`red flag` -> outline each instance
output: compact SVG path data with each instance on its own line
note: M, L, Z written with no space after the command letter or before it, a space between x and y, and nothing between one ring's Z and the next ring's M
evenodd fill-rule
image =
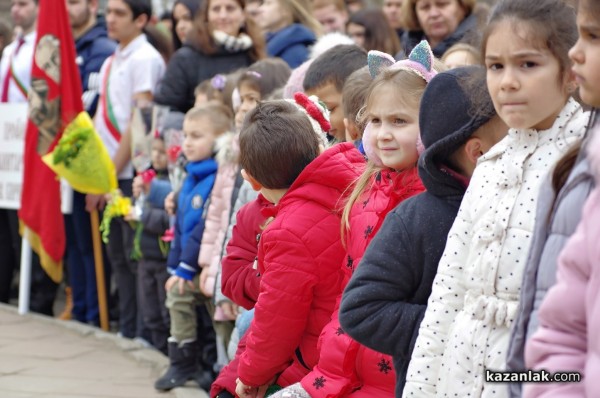
M22 223L24 235L40 258L41 264L50 277L56 282L60 282L62 278L62 260L66 244L65 230L61 212L60 183L53 171L41 161L41 156L52 150L60 137L65 126L75 118L83 109L81 97L82 93L79 71L75 63L76 53L67 12L64 1L48 0L39 0L37 37L32 68L32 81L29 96L29 115L25 141L24 166L24 176L19 216Z

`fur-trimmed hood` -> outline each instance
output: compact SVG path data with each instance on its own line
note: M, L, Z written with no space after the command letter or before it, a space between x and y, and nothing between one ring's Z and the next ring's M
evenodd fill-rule
M233 164L237 165L239 161L239 133L233 132L225 132L216 139L215 146L215 159L220 167L226 165Z

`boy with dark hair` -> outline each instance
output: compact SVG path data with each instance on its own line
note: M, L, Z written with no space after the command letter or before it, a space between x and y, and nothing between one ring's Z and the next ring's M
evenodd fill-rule
M109 37L119 43L113 55L104 62L100 72L100 97L94 121L95 127L111 155L119 180L119 188L125 196L131 196L133 171L130 161L131 151L131 138L129 127L133 105L147 105L153 98L154 91L163 75L166 68L162 57L148 41L143 32L152 14L150 0L108 0L106 12L106 20ZM108 256L116 276L117 288L119 296L119 332L125 337L132 338L141 335L141 323L137 322L136 271L135 263L130 259L134 233L129 225L121 219L114 219L111 226L108 247ZM86 210L103 207L104 197L97 195L86 195Z
M340 264L345 254L340 237L340 216L338 210L349 185L358 178L364 164L363 158L350 143L335 146L319 155L323 147L308 117L293 104L282 100L262 103L247 115L240 137L240 161L244 178L269 201L275 204L267 216L272 219L260 237L256 271L261 274L260 292L255 308L254 319L246 335L246 349L240 356L236 394L243 398L262 394L271 383L286 386L299 381L318 360L317 341L322 328L329 320L340 290L341 274ZM324 117L317 121L322 127L328 124Z
M365 123L358 123L357 117L365 104L368 88L373 80L367 66L366 66L354 72L350 75L343 86L342 95L342 105L346 137L346 141L352 141L361 140L362 138Z
M312 63L306 73L303 83L304 90L307 95L316 95L319 99L325 103L330 113L331 125L331 130L329 134L339 142L345 141L345 131L343 119L343 114L341 106L342 98L342 92L345 81L353 72L367 65L367 53L362 49L355 45L338 45L316 58Z

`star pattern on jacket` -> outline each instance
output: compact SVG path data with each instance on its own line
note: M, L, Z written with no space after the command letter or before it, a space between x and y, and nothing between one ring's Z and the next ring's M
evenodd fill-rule
M347 268L352 269L353 269L353 261L354 261L352 257L348 255L347 258L347 262L346 264Z
M325 384L326 379L322 376L316 377L313 383L313 386L317 389L323 388Z
M388 374L392 369L390 365L390 362L382 358L380 362L376 365L379 367L379 371L383 373Z
M372 233L374 228L372 227L374 226L367 226L367 227L364 232L364 238L367 239L371 233Z

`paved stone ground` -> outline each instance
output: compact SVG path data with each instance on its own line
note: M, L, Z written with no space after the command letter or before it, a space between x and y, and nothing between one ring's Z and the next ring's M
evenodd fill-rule
M16 307L0 304L0 397L5 398L61 397L68 398L113 398L208 398L207 394L193 385L175 389L168 393L159 393L153 387L154 380L168 367L168 359L156 350L145 348L139 343L72 321L62 321L52 318L34 314L18 315Z

